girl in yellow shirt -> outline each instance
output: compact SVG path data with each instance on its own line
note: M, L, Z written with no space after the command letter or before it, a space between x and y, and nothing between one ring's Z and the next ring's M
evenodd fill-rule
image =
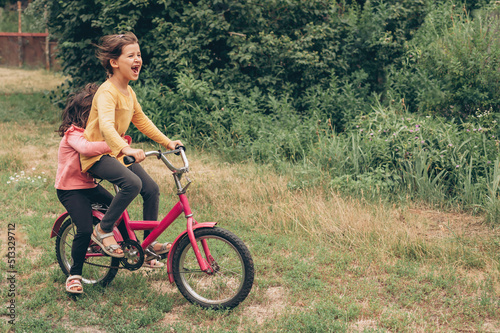
M172 141L162 133L143 112L134 92L128 84L131 80L137 80L142 66L142 59L137 37L131 33L104 36L98 48L98 57L107 71L108 79L103 83L95 94L84 134L85 138L90 141L106 141L112 153L91 157L81 156L82 172L87 171L98 178L106 179L120 188L100 224L95 227L92 239L101 246L108 255L116 257L123 257L123 252L112 235L113 225L136 196L140 193L144 200L143 213L143 220L157 220L159 203L159 187L138 163L145 159L144 150L131 148L122 138L127 130L131 122L144 134L167 149L175 149L175 145L182 145L181 141ZM169 251L167 244L154 243L152 248L158 255ZM123 158L127 155L133 156L137 162L128 166L123 165ZM150 233L145 230L145 237Z

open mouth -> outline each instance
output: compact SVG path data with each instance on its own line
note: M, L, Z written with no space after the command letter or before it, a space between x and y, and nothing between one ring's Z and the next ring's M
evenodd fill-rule
M134 66L133 68L132 66L132 71L134 74L138 75L140 70L140 66Z

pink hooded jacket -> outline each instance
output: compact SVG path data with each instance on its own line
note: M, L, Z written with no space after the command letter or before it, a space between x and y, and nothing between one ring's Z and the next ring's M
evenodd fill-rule
M105 141L94 142L90 142L83 137L84 129L76 126L72 125L65 133L60 143L58 153L58 166L55 184L55 189L66 190L86 189L96 187L94 180L89 174L81 171L80 156L96 156L112 152Z

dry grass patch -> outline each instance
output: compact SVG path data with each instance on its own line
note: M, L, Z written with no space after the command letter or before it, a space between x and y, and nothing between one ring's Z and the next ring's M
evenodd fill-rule
M260 325L264 324L265 322L279 318L284 313L285 309L289 312L293 309L289 303L288 305L288 298L286 294L286 290L282 287L278 286L279 287L270 287L266 289L263 296L264 300L260 303L247 305L244 309L241 315L241 320L242 322L244 317L246 321L254 322Z
M412 208L407 211L403 218L408 220L409 225L415 225L419 230L415 231L427 239L449 237L454 234L456 235L479 236L489 234L491 229L483 225L483 217L469 215L464 213L444 212L428 209Z
M36 70L30 70L14 68L8 68L0 67L0 93L10 94L11 93L28 93L46 91L50 91L56 88L64 82L68 78L58 73L50 72L42 69Z
M0 139L3 148L0 152L0 157L9 158L9 156L13 158L22 156L22 160L27 169L26 171L35 169L37 173L45 172L47 175L51 175L55 177L55 173L57 168L57 153L60 138L54 132L50 137L40 141L41 132L51 132L54 126L47 125L40 127L31 124L9 123L0 123Z

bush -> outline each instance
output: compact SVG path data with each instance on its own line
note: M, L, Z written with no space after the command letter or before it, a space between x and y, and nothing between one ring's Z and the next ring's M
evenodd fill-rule
M497 110L500 106L500 41L497 36L500 29L499 10L488 7L481 11L476 11L474 20L461 8L446 4L436 8L428 17L415 38L410 44L405 65L400 70L390 69L391 77L388 84L391 97L397 99L404 98L405 104L412 111L422 111L444 116L464 119L478 112L484 112L492 109Z
M332 121L335 128L340 131L352 115L369 110L367 103L373 93L383 93L387 67L404 55L404 43L411 39L424 20L430 0L385 1L381 0L352 3L347 1L331 2L322 0L304 1L295 0L289 1L275 0L256 3L201 0L196 1L134 0L84 0L59 1L35 0L31 6L42 9L46 3L49 8L49 26L51 34L59 41L59 55L64 72L73 78L72 87L78 87L88 82L104 81L105 74L94 55L94 44L105 34L132 31L139 37L145 65L152 79L171 89L176 89L179 75L189 75L199 82L206 82L214 90L221 94L236 92L248 97L255 88L265 95L280 100L285 96L295 111L306 118L319 111ZM264 103L264 113L271 111ZM323 105L315 105L319 100Z

